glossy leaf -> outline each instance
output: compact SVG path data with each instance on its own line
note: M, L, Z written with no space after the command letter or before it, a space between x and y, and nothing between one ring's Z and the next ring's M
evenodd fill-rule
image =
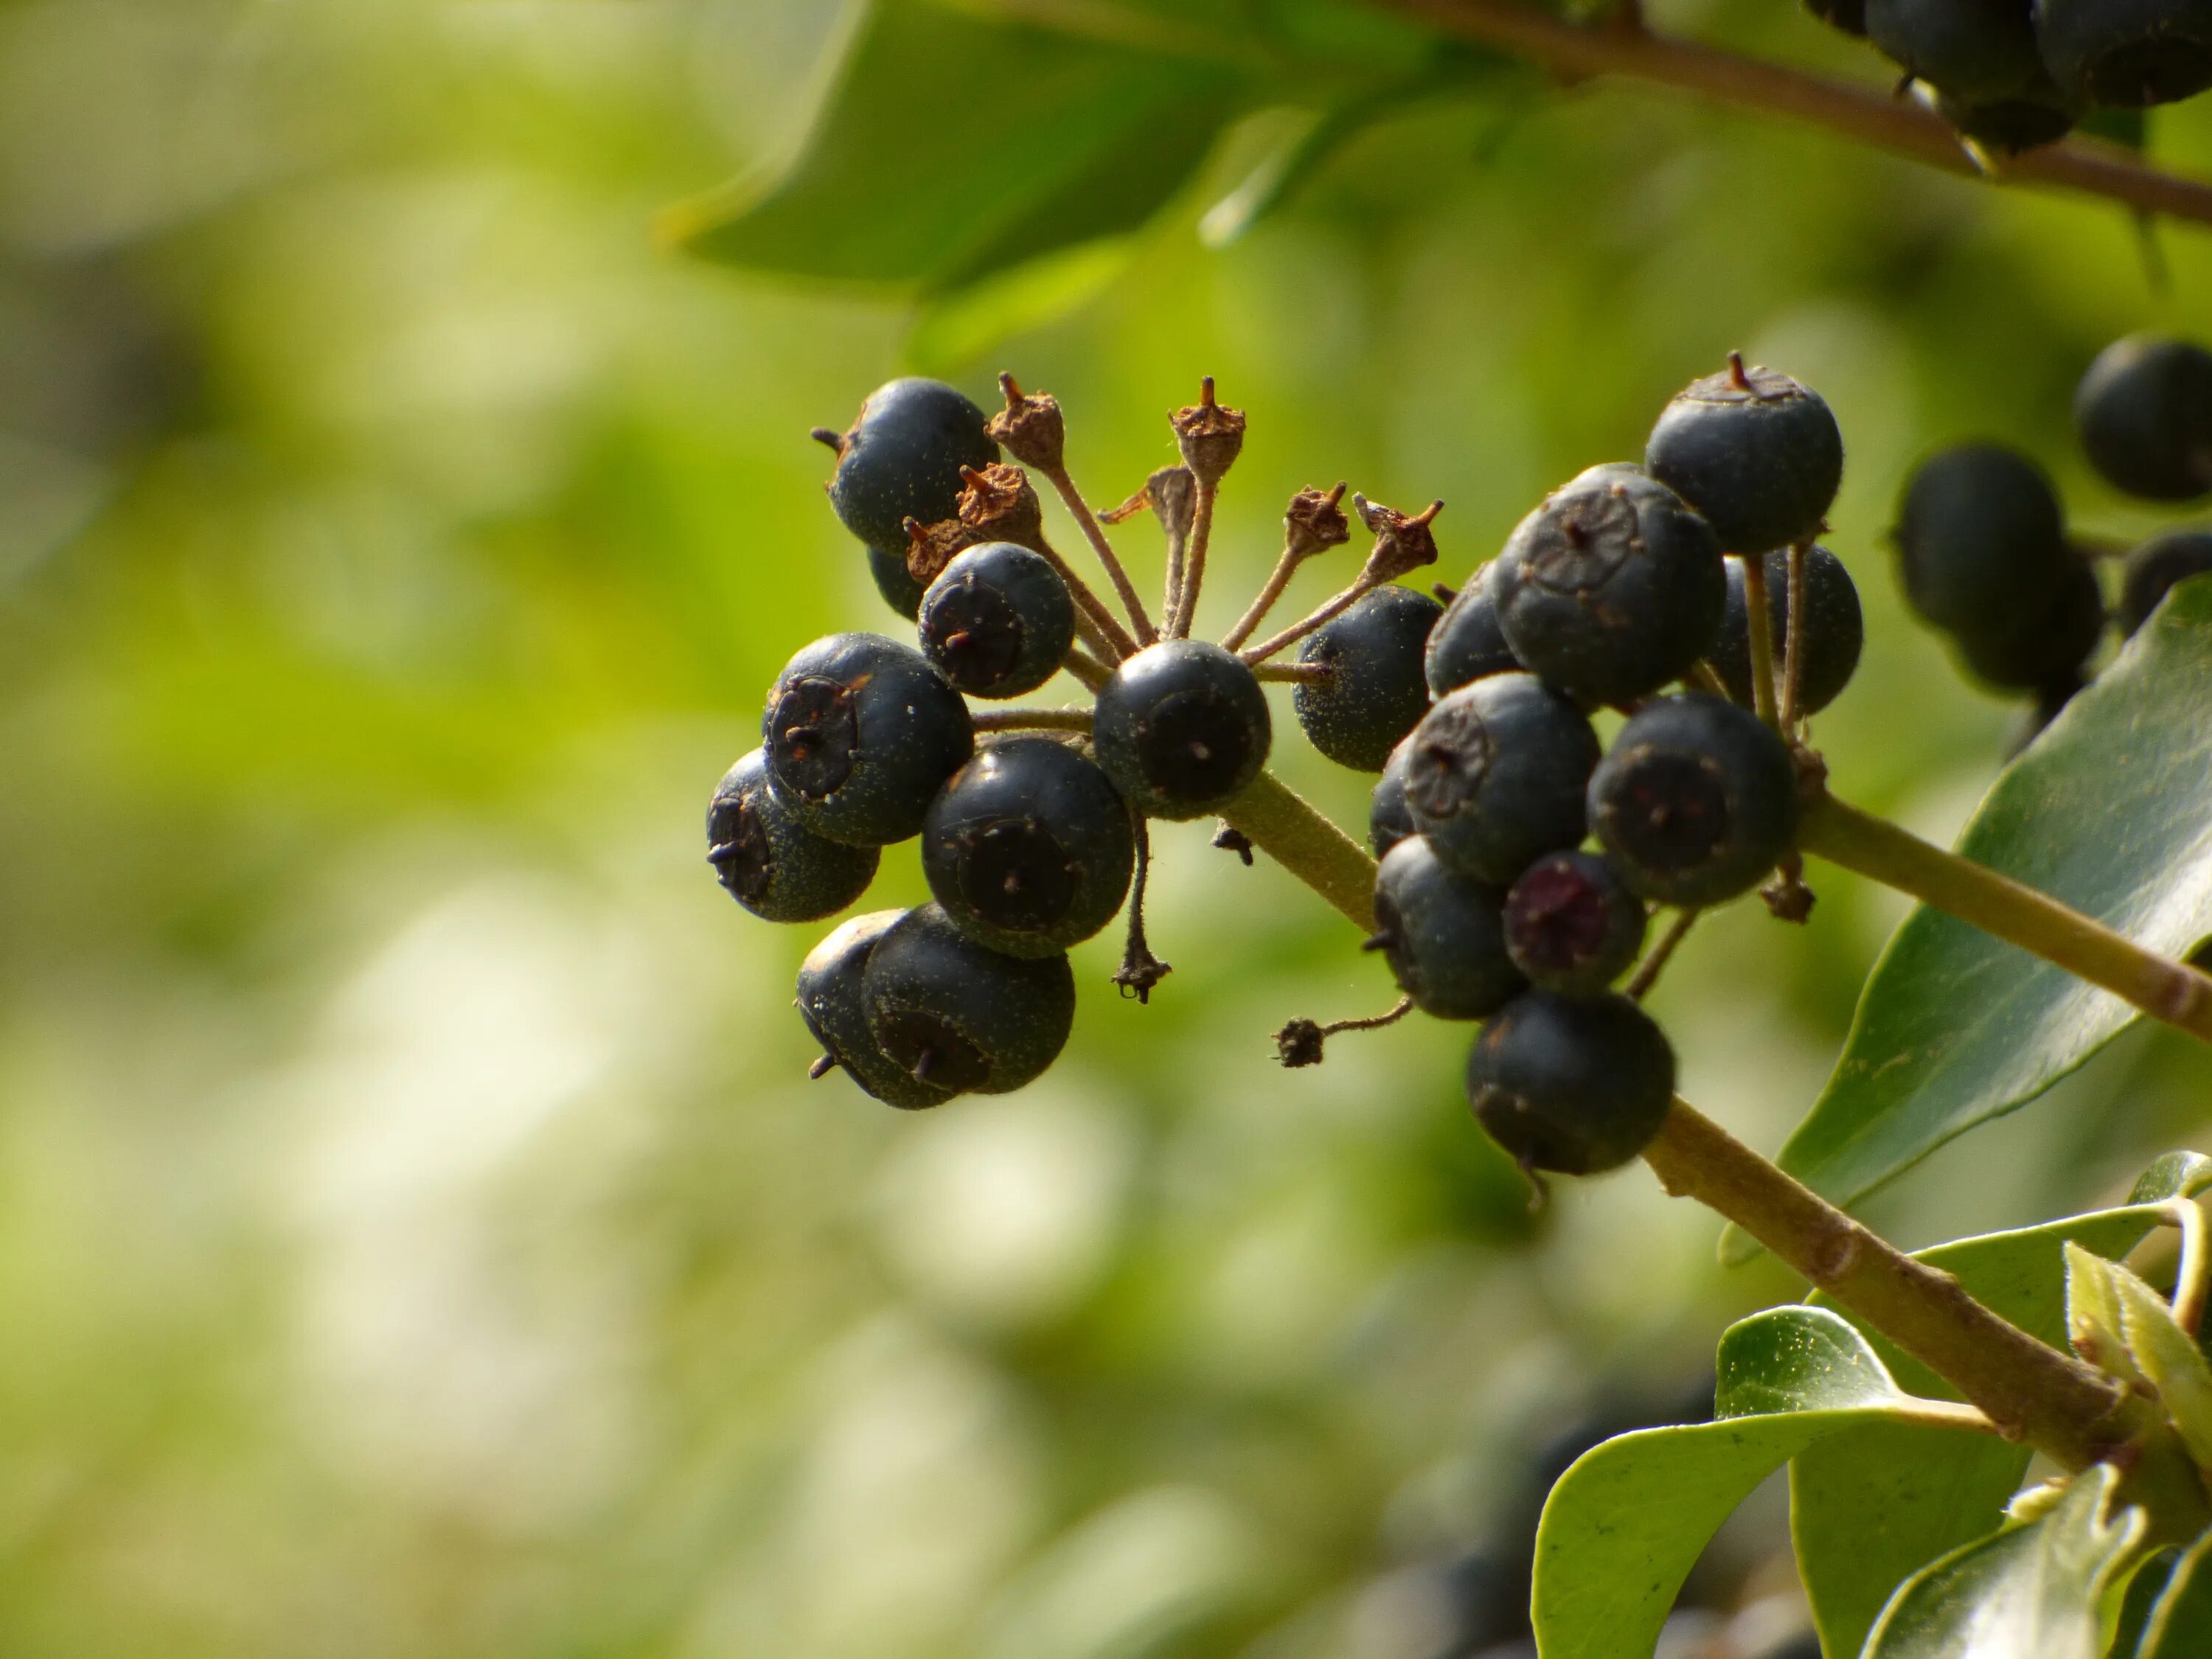
M2076 1479L2063 1500L2047 1514L1952 1553L1901 1586L1868 1640L1866 1659L2100 1659L2106 1632L2101 1602L2143 1530L2139 1510L2106 1514L2118 1475L2103 1464Z
M2136 1367L2123 1323L2123 1307L2114 1264L2069 1241L2063 1249L2066 1268L2066 1313L2069 1345L2092 1364L2129 1382L2142 1381L2142 1373Z
M1539 1528L1532 1610L1540 1655L1588 1659L1648 1659L1682 1582L1717 1528L1757 1486L1793 1456L1824 1438L1872 1422L1905 1419L1917 1404L1899 1388L1872 1348L1848 1322L1825 1310L1800 1307L1771 1310L1741 1322L1724 1334L1719 1350L1715 1422L1633 1432L1603 1443L1577 1462L1553 1489Z
M1902 1579L1947 1553L1993 1532L2029 1466L2029 1450L1999 1441L1879 1420L1818 1442L1794 1459L1790 1473L1794 1543L1817 1626L1830 1653L1857 1655L1875 1618ZM2159 1158L2135 1186L2130 1205L2026 1229L1955 1241L1919 1254L1921 1259L1957 1274L1966 1291L2047 1342L2066 1342L2063 1246L2072 1241L2106 1259L2124 1255L2160 1224L2159 1204L2212 1186L2212 1159L2179 1152ZM1942 1381L1875 1334L1869 1342L1893 1376L1917 1395L1956 1397Z
M2152 1611L2140 1644L2135 1649L2135 1659L2198 1659L2212 1651L2212 1533L2192 1544L2177 1560Z
M2212 1468L2212 1370L2195 1340L2178 1324L2171 1307L2134 1273L2118 1264L2106 1264L2108 1280L2121 1315L2124 1337L2135 1365L2153 1388L2189 1453L2200 1468Z
M830 95L794 166L763 190L744 185L672 212L663 228L670 239L708 258L795 275L945 291L1066 247L1135 230L1195 173L1223 126L1243 112L1250 72L1231 59L1169 50L1179 37L1164 29L1132 44L906 0L875 0L854 32Z
M2212 932L2212 720L2182 716L2212 700L2212 579L2184 583L2122 654L1997 781L1959 842L1959 852L2058 896L2158 951L2184 955ZM1924 906L1912 913L1892 939L1865 989L1843 1056L1814 1110L1782 1150L1782 1166L1833 1201L1850 1203L1959 1134L2033 1098L2115 1037L2136 1016L2130 1006L2017 949Z

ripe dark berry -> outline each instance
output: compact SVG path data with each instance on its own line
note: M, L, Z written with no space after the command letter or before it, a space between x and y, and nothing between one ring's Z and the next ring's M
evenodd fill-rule
M2078 563L2067 540L2063 508L2047 477L2033 460L2002 446L1972 442L1936 453L1917 469L1904 492L1893 538L1906 598L1924 618L1952 634L2001 636L2034 626L2047 613Z
M2077 388L2073 411L2084 448L2094 466L2112 484L2126 493L2153 501L2186 501L2212 490L2212 352L2183 341L2132 336L2111 344L2094 360Z
M2212 532L2174 532L2156 538L2133 550L2127 557L2118 618L2130 637L2146 622L2171 588L2181 580L2212 571Z
M1379 773L1395 746L1419 720L1430 703L1423 659L1431 633L1443 610L1434 599L1401 586L1385 585L1372 591L1301 641L1297 661L1328 669L1326 681L1298 683L1291 701L1302 729L1315 748L1329 759L1353 769Z
M1416 833L1406 794L1406 771L1413 740L1410 734L1394 749L1370 796L1369 847L1378 860L1385 856L1398 842Z
M833 931L805 958L797 980L797 1006L808 1029L823 1048L825 1060L843 1069L861 1089L876 1098L900 1109L924 1109L951 1097L952 1090L915 1079L890 1059L878 1045L869 1028L862 999L865 969L878 939L908 913L888 909L853 918Z
M1025 694L1047 682L1065 661L1074 637L1075 608L1064 580L1040 554L1014 544L998 541L968 549L955 556L929 587L921 602L918 620L921 647L933 664L955 688L973 696L1002 699Z
M1977 632L1959 636L1960 654L1972 672L1993 684L2008 689L2038 690L2075 679L2075 672L2100 643L2106 618L2101 591L2093 571L2077 559L2064 582L2039 615L2006 632Z
M769 786L763 750L755 750L733 766L715 790L708 811L708 857L721 884L745 908L768 921L788 923L819 920L845 908L863 895L873 878L880 858L877 848L836 843L808 830Z
M1401 988L1424 1012L1446 1019L1479 1019L1494 1012L1524 988L1524 981L1506 952L1502 919L1503 890L1461 875L1439 860L1427 838L1413 835L1395 845L1379 866L1374 897L1376 932L1369 945L1382 951Z
M1820 533L1841 480L1844 453L1839 431L1825 400L1787 375L1762 367L1746 368L1734 356L1727 370L1696 381L1671 400L1649 437L1645 468L1704 516L1726 550L1747 556L1811 539Z
M1726 599L1722 550L1707 524L1665 484L1618 465L1589 470L1552 495L1516 527L1488 575L1487 588L1513 656L1550 686L1589 703L1624 702L1646 695L1679 677L1711 647Z
M911 619L916 617L926 586L913 576L908 570L903 548L890 550L871 547L866 550L871 575L884 602L899 614Z
M2029 13L2029 0L1865 0L1867 33L1876 47L1911 75L1955 98L1972 102L2014 98L2049 80Z
M2081 99L2114 107L2136 107L2179 100L2212 86L2212 4L2206 0L2036 0L2036 27L2045 61L2059 82Z
M1490 592L1489 581L1493 565L1480 568L1447 606L1429 635L1425 660L1425 673L1430 692L1437 698L1487 675L1522 668L1506 641Z
M872 633L831 635L807 646L792 659L770 692L762 725L768 765L777 794L817 835L857 846L885 845L918 834L933 797L973 750L972 720L962 699L914 648Z
M932 891L955 927L992 949L1020 957L1048 957L1100 931L1119 910L1132 878L1135 836L1128 808L1099 768L1067 744L1049 738L1023 735L988 743L951 778L930 807L921 841L922 866Z
M1863 617L1855 586L1843 562L1823 546L1808 548L1805 567L1805 617L1800 641L1799 708L1804 713L1815 713L1832 703L1850 681L1857 665L1863 643ZM1741 561L1729 561L1727 609L1717 641L1708 660L1736 702L1749 705L1753 702L1747 609ZM1763 556L1777 680L1782 673L1788 623L1790 554L1780 550Z
M1249 666L1216 645L1184 638L1157 643L1123 661L1096 699L1093 734L1097 762L1123 794L1149 817L1180 820L1205 815L1231 800L1251 783L1265 765L1272 738L1267 698Z
M1429 839L1437 857L1476 880L1504 885L1542 854L1577 844L1585 834L1584 790L1601 750L1589 721L1571 701L1526 672L1487 677L1450 694L1436 704L1411 736L1406 765L1406 798L1415 827Z
M1748 710L1719 698L1696 694L1665 698L1631 717L1589 781L1589 819L1620 878L1632 890L1654 902L1687 906L1714 904L1754 887L1787 849L1796 823L1796 769L1783 739Z
M1539 988L1572 994L1588 994L1606 989L1633 964L1642 948L1648 926L1647 909L1605 858L1593 854L1571 850L1547 855L1523 872L1507 893L1504 914L1505 948L1517 969Z
M993 951L963 935L936 904L911 910L882 936L866 965L861 994L870 1032L883 1052L909 1078L951 1092L1005 1093L1020 1088L1042 1073L1059 1054L1073 1025L1075 996L1072 970L1064 954L1024 960Z
M963 485L960 469L988 466L999 459L998 446L985 434L985 413L957 389L936 380L910 377L890 381L869 395L850 428L837 441L838 461L828 489L832 507L848 530L872 550L902 558L908 542L903 524L909 517L927 525L954 517Z
M1865 0L1805 0L1806 8L1811 14L1844 33L1862 37L1866 33Z
M1469 1056L1466 1082L1470 1102L1485 1130L1526 1169L1574 1175L1597 1174L1626 1164L1651 1143L1672 1104L1675 1074L1674 1054L1662 1030L1634 1002L1613 994L1581 999L1534 989L1511 1001L1484 1026Z

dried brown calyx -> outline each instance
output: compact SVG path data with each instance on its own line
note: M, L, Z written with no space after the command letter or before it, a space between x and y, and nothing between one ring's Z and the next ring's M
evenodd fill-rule
M1200 404L1179 409L1170 419L1185 465L1201 484L1217 484L1240 453L1247 423L1243 411L1217 404L1213 379L1209 375L1202 380Z
M960 522L975 534L977 541L1006 541L1034 548L1042 542L1042 522L1040 501L1023 468L1009 464L995 463L982 469L963 467L961 475L966 486L958 500L957 514Z
M1341 481L1328 492L1304 488L1294 495L1285 515L1285 556L1301 560L1350 541L1350 523L1340 505L1348 486Z
M1056 399L1048 393L1024 394L1011 374L1003 373L998 378L1006 406L987 422L986 433L1018 462L1051 475L1059 472L1064 465L1066 427L1063 413Z
M904 559L911 579L926 586L934 580L957 553L991 538L978 533L956 518L926 526L910 516L902 522L909 541Z
M1394 580L1416 568L1435 562L1439 556L1431 526L1445 504L1437 500L1418 514L1409 516L1354 494L1354 505L1364 524L1375 538L1363 571L1363 578L1374 585Z

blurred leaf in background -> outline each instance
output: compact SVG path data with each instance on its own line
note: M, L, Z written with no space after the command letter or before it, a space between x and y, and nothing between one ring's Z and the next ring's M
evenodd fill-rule
M2081 525L2125 536L2148 522L2091 481L2066 432L2072 380L2112 335L2178 317L2212 278L2212 242L2168 232L2172 296L2146 292L2124 215L1916 172L1805 133L1617 88L1553 91L1349 3L829 8L807 0L30 0L0 11L0 1647L11 1655L1216 1655L1426 1659L1510 1625L1532 1454L1696 1383L1723 1325L1791 1290L1771 1265L1722 1275L1709 1223L1636 1171L1559 1191L1540 1215L1459 1099L1465 1031L1428 1023L1337 1043L1325 1067L1285 1075L1267 1036L1288 1018L1373 1012L1389 988L1340 922L1276 870L1242 870L1193 825L1162 830L1153 941L1177 973L1145 1009L1113 995L1110 944L1079 950L1077 1039L1046 1085L920 1118L878 1111L838 1079L811 1085L789 986L811 933L752 923L712 884L701 818L782 661L818 633L891 623L821 495L823 453L806 439L912 359L983 395L1001 366L1062 398L1084 489L1118 501L1172 454L1164 418L1210 372L1254 422L1215 537L1214 629L1271 563L1290 492L1342 477L1378 500L1447 499L1442 579L1461 580L1545 490L1593 461L1634 454L1665 396L1739 346L1822 389L1852 446L1833 536L1869 605L1867 664L1817 736L1850 795L1947 840L1996 773L2012 711L1968 687L1897 603L1881 535L1905 466L1935 441L1988 432L2053 465ZM1733 913L1701 929L1657 994L1693 1098L1765 1148L1815 1097L1896 906L1827 877L1809 930ZM2021 1222L2118 1196L2148 1153L2198 1135L2203 1065L2160 1033L2133 1032L1970 1152L1940 1152L1875 1201L1875 1218L1908 1243ZM799 142L842 130L835 91L892 32L952 86L896 76L880 110L915 168L879 212L839 213L831 181L879 178L858 152ZM656 216L736 176L781 181L701 237L750 237L758 273L659 246ZM1793 7L1687 0L1664 21L1810 62L1832 48ZM1218 252L1198 232L1310 119L1380 95L1387 108L1272 165L1296 180ZM1772 1514L1692 1576L1709 1607L1757 1594ZM1291 780L1356 824L1367 782L1285 746ZM2212 135L2193 106L2159 123L2160 153L2203 164ZM975 62L1028 64L1052 99L1015 100ZM885 859L884 902L923 890L905 850ZM1137 520L1116 533L1148 581L1158 551Z

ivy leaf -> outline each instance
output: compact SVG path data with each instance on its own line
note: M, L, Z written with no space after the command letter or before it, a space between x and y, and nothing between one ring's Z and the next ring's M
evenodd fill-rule
M2177 1560L2154 1607L2139 1646L2135 1650L2135 1659L2196 1659L2212 1651L2212 1533L2191 1546Z
M1829 1436L1879 1420L1913 1421L1924 1405L1902 1392L1870 1346L1848 1322L1825 1310L1794 1306L1757 1315L1729 1328L1720 1342L1715 1422L1638 1431L1605 1443L1579 1459L1553 1488L1538 1532L1532 1613L1540 1651L1588 1659L1648 1659L1683 1580L1721 1523L1759 1484L1793 1456Z
M1795 1547L1814 1618L1828 1653L1857 1655L1878 1613L1901 1580L1945 1553L1994 1531L2002 1522L2004 1504L2025 1476L2031 1455L2027 1449L1990 1439L1878 1420L1817 1442L1793 1460L1790 1474ZM2029 1333L2057 1345L2067 1341L2063 1247L2071 1242L2106 1259L2124 1255L2161 1222L2160 1203L2212 1187L2212 1160L2187 1152L2158 1158L2135 1185L2129 1205L2031 1228L1955 1241L1921 1253L1919 1258L1956 1274L1967 1291ZM1900 1385L1921 1395L1956 1397L1942 1380L1875 1335L1869 1343Z
M1068 32L908 0L873 0L854 32L830 93L795 164L764 188L744 183L665 215L663 235L702 257L780 273L943 292L1076 244L1129 233L1147 222L1197 171L1223 127L1244 110L1252 71L1232 59Z
M2119 1264L2105 1264L2106 1273L2121 1317L2123 1333L2130 1356L2154 1390L2185 1447L2200 1468L2212 1468L2212 1369L2196 1341L2178 1322L2170 1306L2136 1274Z
M2212 932L2212 720L2183 717L2212 697L2212 578L2182 583L2123 653L1996 781L1958 845L1960 853L2057 896L2157 951L2184 956ZM1779 1155L1782 1167L1835 1202L1852 1203L1960 1133L2029 1102L2118 1035L2136 1016L2125 1002L1925 906L1899 927L1868 982L1844 1053L1821 1097ZM1744 1241L1731 1238L1729 1255L1748 1255Z
M1954 1551L1907 1581L1893 1598L1867 1644L1864 1659L2100 1659L2106 1635L2102 1606L2106 1591L2137 1544L2145 1528L2141 1510L2131 1508L2107 1516L2118 1472L2102 1464L2075 1479L2059 1504L2045 1515Z

